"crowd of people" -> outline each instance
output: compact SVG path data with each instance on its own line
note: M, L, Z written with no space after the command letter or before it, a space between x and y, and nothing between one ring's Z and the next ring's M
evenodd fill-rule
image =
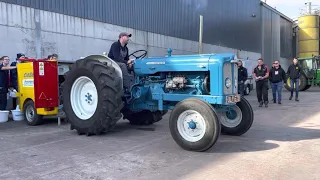
M267 108L269 103L268 99L268 95L269 83L271 84L272 93L273 97L273 103L282 104L282 89L288 78L290 78L290 82L291 92L289 100L292 100L295 90L295 101L299 101L299 80L301 72L301 68L298 63L298 59L296 58L293 59L293 63L289 66L287 72L282 68L278 60L274 61L271 70L263 63L263 59L261 57L258 61L258 65L254 68L253 73L254 78L256 82L256 88L257 98L259 103L259 107L263 107L263 103Z
M0 110L6 110L7 106L8 94L9 91L18 91L17 70L16 68L17 64L23 62L22 59L26 59L27 57L22 53L18 53L15 60L10 65L10 60L9 56L2 56L0 59ZM56 54L52 54L47 57L46 60L56 60L58 59L58 55ZM12 106L14 110L15 109L17 105L17 99L13 97L13 102Z

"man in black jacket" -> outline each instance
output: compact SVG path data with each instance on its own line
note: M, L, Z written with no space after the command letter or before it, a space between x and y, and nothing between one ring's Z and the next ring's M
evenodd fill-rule
M270 71L269 75L269 79L271 83L272 90L273 96L273 102L276 103L276 95L278 92L278 104L281 104L282 96L282 91L283 83L285 83L286 79L286 75L285 70L282 69L280 63L279 65L279 61L275 60L277 61L274 61L272 69Z
M264 103L266 108L267 106L268 108L268 82L269 74L270 70L269 70L268 66L263 63L263 59L259 57L258 61L258 65L254 68L253 73L256 83L256 89L258 101L259 103L259 107L262 107Z
M289 79L290 77L291 94L289 100L292 100L293 96L293 94L294 88L296 93L295 100L298 101L299 101L298 97L299 93L299 83L298 83L301 73L301 68L298 64L298 59L296 58L293 59L293 64L290 65L287 72Z
M239 60L238 63L238 93L242 96L244 96L244 88L245 90L244 86L245 82L246 81L248 77L247 70L245 67L244 68L241 60Z
M9 71L14 69L17 67L15 66L9 66L10 59L8 56L4 56L0 58L2 62L0 65L0 110L6 110L7 104L7 97L8 89L10 86L10 76Z
M131 36L131 34L125 33L120 33L119 36L119 40L113 43L110 48L109 52L108 57L116 62L119 66L121 68L124 82L123 82L125 89L129 89L132 85L133 82L134 84L134 76L129 72L132 71L133 65L133 60L130 60L129 57L129 51L127 46L129 39Z
M131 38L131 34L125 33L124 32L119 34L119 40L117 41L112 44L108 54L108 57L115 61L119 63L123 63L130 66L131 65L132 65L133 60L129 60L129 55L128 57L129 51L127 46L130 36Z

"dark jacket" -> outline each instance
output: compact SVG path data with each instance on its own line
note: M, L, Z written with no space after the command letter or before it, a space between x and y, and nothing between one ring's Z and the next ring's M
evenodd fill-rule
M118 41L113 43L110 48L108 55L108 57L117 62L126 63L129 59L129 54L128 56L129 51L127 47L127 45L123 46L121 44L119 40Z
M0 64L0 93L8 93L9 84L8 79L9 71L7 70L1 70L1 69L3 66L3 64Z
M268 73L269 73L270 70L269 69L267 65L263 64L261 67L260 71L257 65L256 67L255 67L253 71L253 72L256 76L257 77L261 76L263 77ZM262 81L266 81L269 79L267 78Z
M292 64L288 67L287 75L291 78L289 79L299 79L301 72L301 68L297 63L296 65Z
M12 87L18 91L18 87L17 74L17 69L14 69L10 70L10 87ZM17 62L12 62L10 66L16 66L17 64Z
M238 79L239 83L240 81L244 81L243 82L247 80L248 76L247 69L244 67L242 66L238 68Z
M270 82L275 83L277 83L283 81L285 84L286 78L286 73L284 69L279 65L279 68L277 69L273 67L270 71L269 76L269 78Z

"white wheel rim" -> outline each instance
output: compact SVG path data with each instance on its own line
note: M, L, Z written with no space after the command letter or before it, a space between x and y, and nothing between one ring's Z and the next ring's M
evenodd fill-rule
M240 108L236 105L232 107L229 108L232 108L227 111L218 113L220 114L220 121L222 125L229 128L233 128L237 126L241 123L242 119L242 112ZM237 114L234 114L235 113Z
M250 91L248 86L247 88L246 86L246 93L249 94L249 90Z
M85 76L80 76L82 77L77 78L74 82L71 89L70 96L71 105L74 112L77 117L83 120L86 120L92 117L96 110L98 102L98 95L97 90L95 85L91 79Z
M26 112L26 118L28 122L33 122L35 117L35 112L32 106L30 105L28 106L27 106L26 110L25 114Z
M192 110L187 110L185 111L179 115L177 123L177 126L179 134L186 140L190 142L196 142L202 139L204 136L206 129L206 124L202 115L196 111Z

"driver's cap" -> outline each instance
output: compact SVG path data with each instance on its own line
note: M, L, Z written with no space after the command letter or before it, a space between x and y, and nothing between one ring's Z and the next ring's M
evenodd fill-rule
M124 32L122 32L119 34L119 38L124 37L122 36L126 36L131 37L132 35L132 34Z

